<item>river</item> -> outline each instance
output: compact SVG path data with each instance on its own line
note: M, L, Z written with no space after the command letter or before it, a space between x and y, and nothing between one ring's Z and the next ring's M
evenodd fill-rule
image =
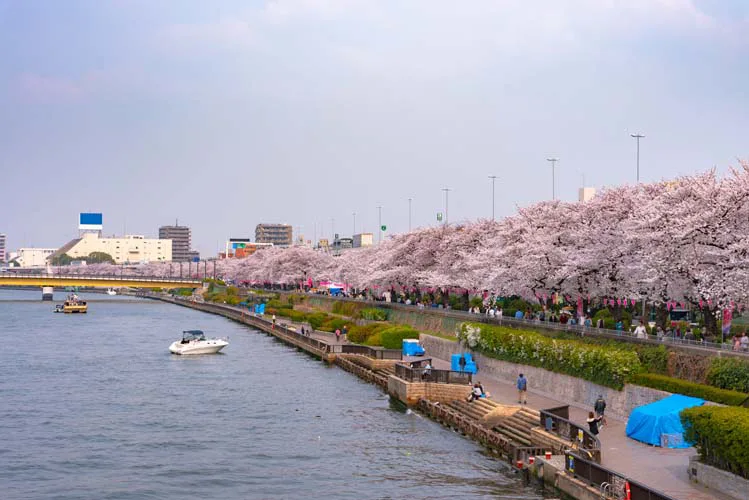
M488 456L478 445L392 401L381 390L255 330L220 317L154 301L94 294L82 295L90 302L88 315L52 314L53 303L40 301L41 291L0 290L0 465L0 498L9 499L238 499L293 498L366 499L401 498L449 499L486 498L541 499L545 494L536 487L526 486L505 462ZM211 336L228 336L231 341L224 354L192 357L171 356L166 347L186 329L201 329Z

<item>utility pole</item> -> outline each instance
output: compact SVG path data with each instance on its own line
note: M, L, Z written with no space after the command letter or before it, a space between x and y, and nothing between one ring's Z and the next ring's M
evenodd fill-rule
M497 177L496 175L489 175L491 176L487 176L491 179L492 183L492 219L494 222L495 218L495 181Z
M638 184L640 181L640 139L645 137L645 135L638 133L634 133L629 135L637 140L636 141L636 180Z
M555 167L556 163L560 160L557 158L553 157L551 158L547 158L547 161L551 162L552 166L552 199L556 201L555 190Z
M447 226L449 222L448 217L448 195L451 190L450 188L441 188L443 189L441 190L445 192L445 220L444 225Z
M331 222L332 234L331 242L334 241L335 241L335 219L333 218L331 218Z
M377 206L378 212L378 228L379 232L378 239L378 244L381 243L382 237L382 217L381 219L382 211L382 206Z
M352 213L353 217L353 228L352 237L353 239L353 235L356 234L356 212L354 212Z
M412 198L408 198L408 226L409 232L411 231L412 227Z

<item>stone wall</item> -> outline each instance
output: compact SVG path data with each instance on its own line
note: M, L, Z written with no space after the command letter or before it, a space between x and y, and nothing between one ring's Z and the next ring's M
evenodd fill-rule
M416 405L421 397L434 402L439 402L443 403L466 397L471 390L468 386L452 384L444 384L417 382L409 383L391 374L388 380L388 393L402 402L409 405Z
M649 388L627 384L623 390L619 391L578 378L545 370L540 368L517 364L486 357L478 353L472 353L479 369L479 374L485 374L499 380L503 380L510 384L514 383L519 373L523 373L528 380L528 390L535 393L587 410L591 409L599 394L603 396L607 403L606 414L623 419L628 417L633 408L660 400L670 395L670 393ZM426 356L449 360L451 355L466 351L459 343L428 335L421 334L420 341L426 352Z
M749 497L749 480L743 478L739 476L702 463L698 461L697 455L690 457L688 472L690 479L703 485L710 489L720 492L738 500L747 500Z

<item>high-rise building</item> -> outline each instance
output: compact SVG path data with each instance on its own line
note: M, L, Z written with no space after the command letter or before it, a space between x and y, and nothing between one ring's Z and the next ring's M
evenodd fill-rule
M257 224L255 232L255 243L271 243L277 246L291 246L293 238L292 233L292 226L284 224Z
M586 202L594 198L597 190L593 187L584 187L579 189L579 202Z
M353 248L367 247L373 245L373 233L362 233L358 234L353 234Z
M191 231L189 227L185 226L173 225L175 226L161 226L159 229L159 239L168 239L172 240L172 251L171 260L174 262L186 262L191 260L194 255L191 251Z
M0 233L0 264L4 264L7 260L6 245L6 235Z

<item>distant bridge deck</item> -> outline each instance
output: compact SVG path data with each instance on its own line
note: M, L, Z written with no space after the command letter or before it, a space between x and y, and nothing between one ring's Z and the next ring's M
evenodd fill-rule
M76 275L29 274L1 273L0 278L0 286L71 287L92 287L115 288L123 287L142 288L202 288L202 281L191 278L135 276L120 275L98 276Z

